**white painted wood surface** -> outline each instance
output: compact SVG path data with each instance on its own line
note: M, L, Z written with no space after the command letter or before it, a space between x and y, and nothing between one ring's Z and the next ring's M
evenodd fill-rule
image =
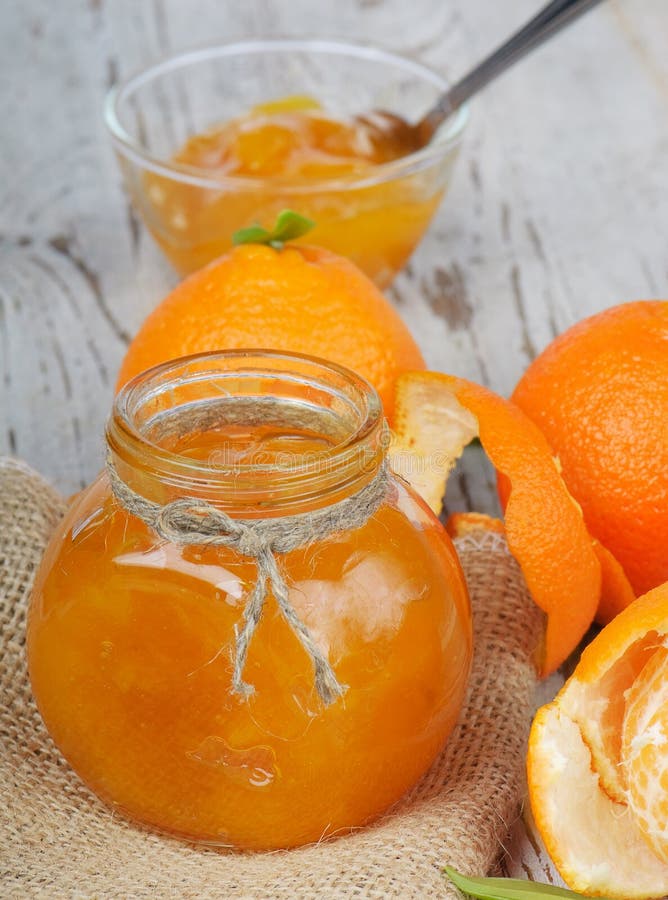
M335 36L376 43L414 56L455 77L536 10L539 0L368 0L243 0L5 0L1 25L0 256L0 453L19 454L69 493L89 481L101 465L103 424L109 409L117 367L131 335L176 279L127 204L102 120L102 100L111 83L164 53L207 42L273 34ZM423 347L430 366L478 380L507 395L532 357L560 331L583 316L624 300L668 295L668 5L665 0L609 0L477 98L451 191L425 240L389 293ZM449 508L495 509L492 474L474 453L452 481L448 496ZM512 837L510 871L549 880L553 875L520 826Z

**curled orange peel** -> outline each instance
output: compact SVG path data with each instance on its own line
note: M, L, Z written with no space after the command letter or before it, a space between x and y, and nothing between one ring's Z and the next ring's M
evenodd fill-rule
M395 469L411 483L438 515L445 481L466 444L477 435L490 460L509 485L504 524L509 549L519 563L534 601L547 615L545 637L536 663L543 676L553 671L570 655L589 628L597 609L601 587L601 566L579 508L566 489L548 443L540 431L518 407L483 387L457 377L435 372L410 372L397 379L393 425L394 437L390 455Z
M636 598L634 590L623 568L614 555L592 535L592 546L601 568L601 588L598 606L595 617L596 622L602 625L607 624ZM510 485L503 473L497 472L497 490L500 501L504 510L507 503L510 491ZM554 460L560 475L563 470L559 459L555 455ZM572 500L581 511L581 505L571 496Z
M604 625L610 622L637 597L623 568L614 555L596 539L592 539L592 545L601 566L602 583L601 588L601 594L595 618L598 623Z
M487 531L504 535L505 531L503 523L501 520L483 513L471 512L458 512L450 515L446 522L446 530L451 538L458 538L481 531Z

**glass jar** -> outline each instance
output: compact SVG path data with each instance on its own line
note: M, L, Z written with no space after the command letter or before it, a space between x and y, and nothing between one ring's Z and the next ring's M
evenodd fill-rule
M33 691L50 735L77 773L104 801L146 825L188 839L247 849L283 848L314 841L373 820L416 782L438 754L454 724L463 701L472 648L470 609L464 579L454 549L439 522L409 487L386 470L386 430L377 393L350 371L318 360L272 352L240 351L208 354L170 362L133 379L117 396L107 429L109 467L74 502L49 545L35 583L28 624L28 658ZM267 525L281 535L314 522L320 530L283 552L275 540L268 561L252 542ZM229 547L199 533L197 523L220 518L244 529L251 543ZM325 697L314 676L317 656L326 663L339 691ZM256 624L248 625L259 581L265 585ZM188 513L191 532L171 514L182 507ZM158 524L147 524L144 506L158 511ZM286 603L304 634L288 619ZM360 499L376 491L367 509ZM282 606L276 578L286 589Z

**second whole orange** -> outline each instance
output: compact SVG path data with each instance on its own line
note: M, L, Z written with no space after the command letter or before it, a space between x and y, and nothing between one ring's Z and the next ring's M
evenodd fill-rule
M404 371L424 368L424 360L410 332L393 307L371 281L352 262L320 247L287 245L280 249L260 244L244 244L183 280L150 314L129 347L119 372L118 387L139 373L155 365L185 355L223 349L260 348L303 353L327 359L357 371L377 388L388 416L392 413L395 379Z
M541 429L558 458L563 480L583 511L584 518L604 567L610 595L599 610L599 621L608 621L634 597L668 580L668 361L668 301L638 301L615 306L579 322L554 340L529 366L511 398ZM633 590L623 584L624 572Z

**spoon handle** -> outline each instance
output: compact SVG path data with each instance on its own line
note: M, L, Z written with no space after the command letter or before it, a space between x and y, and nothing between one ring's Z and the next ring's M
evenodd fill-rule
M601 0L552 0L519 30L451 88L422 120L432 134L442 121L492 80L546 40L591 8L598 4Z

